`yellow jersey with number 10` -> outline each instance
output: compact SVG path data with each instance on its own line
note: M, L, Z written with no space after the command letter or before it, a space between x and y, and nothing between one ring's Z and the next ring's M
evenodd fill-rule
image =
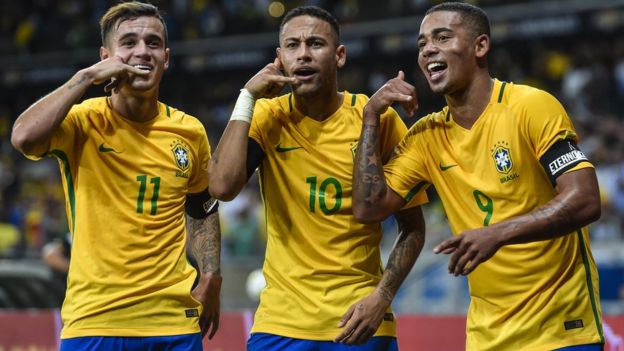
M267 227L267 247L263 271L267 284L261 295L252 331L310 340L332 340L343 330L336 327L339 320L351 305L371 293L380 280L382 271L379 246L382 234L380 224L366 225L357 222L352 214L351 203L354 154L361 132L363 107L368 100L366 96L343 92L343 105L325 121L317 121L301 114L295 107L294 97L290 94L269 100L263 99L257 101L249 135L261 146L266 155L259 170L262 197L264 203ZM395 110L389 109L381 118L381 133L380 142L383 159L388 160L395 146L408 131ZM376 335L396 336L395 321L389 310ZM425 201L424 193L414 200Z

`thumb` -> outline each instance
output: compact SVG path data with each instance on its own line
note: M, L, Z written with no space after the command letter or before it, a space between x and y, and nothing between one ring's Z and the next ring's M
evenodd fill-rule
M399 70L399 71L396 78L397 78L404 81L405 79L405 75L403 71L401 70Z

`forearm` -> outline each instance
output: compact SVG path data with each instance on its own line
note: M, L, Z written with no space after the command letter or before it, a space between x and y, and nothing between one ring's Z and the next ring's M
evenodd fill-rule
M197 219L187 216L187 226L189 234L189 248L190 253L197 262L199 271L201 276L216 276L220 275L220 262L221 240L218 212L216 212L203 219Z
M210 160L209 173L209 190L212 196L220 200L228 201L233 199L242 189L246 183L248 178L246 164L248 155L247 150L248 136L250 124L244 121L232 120L228 124L215 151Z
M425 239L425 230L424 219L419 208L415 208L396 214L399 230L399 237L394 247L391 252L381 280L376 289L383 298L389 305L416 261L424 245Z
M364 113L362 130L356 153L355 163L353 178L353 211L358 221L367 222L377 222L382 220L388 216L391 212L381 204L388 190L385 181L381 159L379 143L380 133L379 128L380 120L379 116L369 112L365 108Z
M572 174L567 174L560 177L566 177L561 188L559 194L550 201L534 211L518 217L490 226L492 230L501 234L503 244L523 243L550 239L570 233L600 218L600 197L594 170L589 168L576 171Z
M43 154L47 149L53 132L61 123L71 108L84 94L88 88L94 81L93 75L86 70L81 70L74 75L70 80L55 90L32 105L18 117L13 127L11 141L14 147L23 153L30 154Z

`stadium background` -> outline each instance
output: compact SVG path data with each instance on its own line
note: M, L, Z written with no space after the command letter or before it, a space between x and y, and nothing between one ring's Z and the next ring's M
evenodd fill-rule
M100 42L97 20L114 1L98 0L27 0L0 2L0 350L12 350L28 346L38 350L53 350L62 285L40 260L43 245L66 234L65 206L56 161L29 162L10 146L10 129L16 117L30 104L68 79L74 72L97 61ZM599 268L603 312L618 334L624 334L624 260L624 34L624 0L506 0L470 1L486 9L492 21L493 50L490 56L491 73L499 79L534 85L550 91L564 103L581 136L580 146L597 167L603 200L602 219L591 226L591 244ZM196 116L204 123L213 149L219 140L238 92L247 80L274 57L278 28L283 12L302 4L323 6L337 16L342 26L342 39L347 48L347 65L339 74L339 89L371 94L401 68L418 90L421 108L416 117L404 121L409 125L418 118L442 107L444 100L432 96L416 64L416 36L424 11L439 0L388 0L384 1L344 0L334 1L208 0L153 0L166 14L173 62L162 83L161 100ZM428 239L424 251L394 301L395 312L400 315L401 348L407 351L418 342L433 350L462 349L463 321L468 302L466 281L446 274L446 258L433 255L430 248L451 234L433 190L431 203L425 207ZM241 347L255 302L244 290L248 274L262 265L264 237L257 183L253 181L235 201L222 204L224 285L222 295L223 320L217 343L205 343L209 350L235 350ZM384 222L385 236L383 243L384 260L396 236L394 220ZM92 87L86 96L102 95L102 86Z

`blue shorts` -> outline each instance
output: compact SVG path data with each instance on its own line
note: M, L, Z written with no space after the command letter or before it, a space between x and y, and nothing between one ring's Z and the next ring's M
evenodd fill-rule
M396 337L372 337L366 344L360 345L349 345L338 343L331 341L321 341L297 339L264 333L252 333L247 343L247 351L286 351L290 350L305 351L399 351Z
M578 345L561 348L559 348L553 351L603 351L603 344L586 344L584 345Z
M61 339L59 351L109 351L113 350L136 351L202 351L202 338L200 333L189 334L170 336L140 337L123 337L95 336Z

